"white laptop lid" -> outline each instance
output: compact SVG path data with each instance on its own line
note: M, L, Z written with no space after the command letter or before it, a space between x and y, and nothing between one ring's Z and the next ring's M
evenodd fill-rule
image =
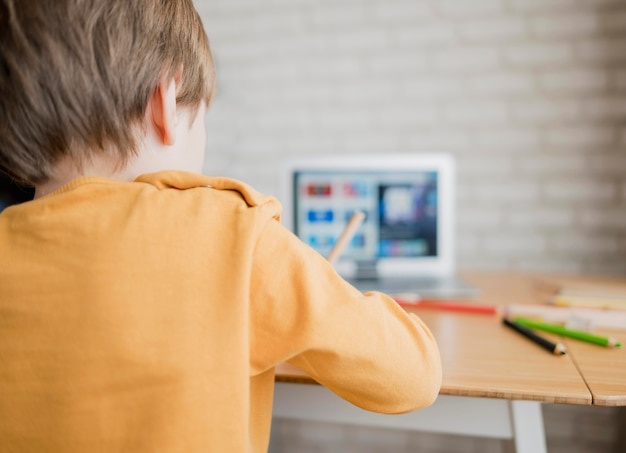
M372 155L355 155L340 157L321 156L289 160L283 164L282 201L284 205L283 222L305 242L326 256L356 209L365 212L366 218L336 265L339 272L350 279L363 267L374 267L379 277L416 275L425 276L449 276L455 273L454 235L455 166L451 156L441 153Z

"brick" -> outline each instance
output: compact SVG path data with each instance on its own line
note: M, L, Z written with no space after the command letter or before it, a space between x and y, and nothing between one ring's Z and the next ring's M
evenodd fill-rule
M588 159L583 155L574 155L568 153L561 155L539 155L521 156L516 164L516 169L523 174L527 174L536 177L540 176L544 177L548 176L552 177L561 176L565 176L570 177L574 175L588 175Z
M388 38L388 34L385 30L367 29L366 30L344 31L330 35L325 36L328 44L327 48L335 52L353 52L379 50L385 48Z
M616 135L616 131L611 126L569 126L567 127L555 127L548 130L546 134L546 144L559 147L586 147L609 146L615 141Z
M443 45L455 42L456 38L456 33L452 24L429 24L412 27L408 27L390 30L389 34L389 38L392 45L396 45L402 47L426 47L436 45Z
M489 102L486 101L482 102L477 102L457 103L453 105L443 106L443 117L445 121L455 124L490 124L503 124L507 122L508 116L507 103L500 101L493 101Z
M507 214L506 219L506 224L518 229L548 230L566 228L568 229L574 226L574 214L573 210L561 207L542 208L533 208L520 210L516 210Z
M514 163L510 156L495 154L480 154L474 153L468 157L460 157L456 159L457 167L457 171L459 178L471 182L473 178L482 179L486 177L492 176L500 177L513 174L513 166Z
M307 129L309 130L285 137L281 148L277 150L277 160L284 156L292 157L297 153L303 156L312 155L316 155L334 152L341 149L338 144L339 138L328 133L322 132L317 130Z
M320 58L310 59L303 64L306 77L313 80L327 79L334 80L338 78L344 79L345 78L353 79L359 77L361 73L361 67L358 59L354 57L348 58Z
M542 124L555 123L560 124L566 121L570 121L583 118L579 99L566 99L562 98L556 99L545 99L536 97L533 99L528 99L516 100L511 107L511 112L513 120L526 124Z
M415 131L407 140L407 145L412 149L423 151L435 151L446 150L446 151L462 149L463 150L468 148L471 142L470 134L464 132L458 131L451 135L447 130L428 130L426 131Z
M464 89L463 82L457 78L449 77L420 76L412 80L410 84L406 84L404 88L400 87L402 95L410 99L416 99L420 100L432 98L451 98L456 99L464 93Z
M265 35L272 35L288 33L292 34L303 30L307 25L309 18L305 11L295 10L267 10L255 13L251 20L240 24L247 27L244 28L245 31L255 36L262 32ZM240 19L241 15L237 14L236 18ZM237 23L238 21L232 21Z
M610 10L605 14L601 14L602 20L602 29L604 33L618 33L626 31L626 9L617 10L613 9L614 10ZM620 6L624 9L623 3Z
M485 239L484 244L484 248L488 253L503 254L510 257L521 256L531 256L541 254L546 249L546 242L544 238L536 234L528 233L520 233L513 235L508 233L499 235L494 234Z
M283 86L278 96L274 93L269 93L270 98L267 103L272 103L271 97L278 98L285 102L301 105L304 103L308 105L326 105L331 101L332 85L328 84L308 82L310 83L291 84L283 85ZM264 93L264 90L256 90L263 93Z
M596 236L589 234L563 231L549 240L549 249L559 252L567 252L571 254L583 254L600 255L618 252L619 244L615 238L602 236Z
M599 21L597 16L594 11L573 12L574 13L539 16L531 19L530 26L533 34L541 38L568 37L574 36L578 37L593 33L597 31L599 27Z
M277 61L263 61L256 64L243 74L247 80L262 81L275 81L284 79L287 80L293 80L300 76L302 72L302 69L292 62L287 60L281 60Z
M370 104L388 100L391 96L394 90L391 84L382 80L376 81L348 81L332 86L332 99L339 104L347 104L351 105L358 104Z
M237 91L237 95L231 95L231 102L235 103L240 108L245 108L246 113L238 116L244 118L257 115L265 106L275 104L281 101L281 98L273 94L272 90L254 90L250 89L251 81L243 81L233 84L225 83L219 87L225 96L230 91ZM273 82L267 85L274 85Z
M618 97L613 97L595 98L584 100L582 104L583 113L584 113L586 117L599 120L622 120L626 114L626 102L622 95Z
M486 149L497 148L498 150L509 149L536 149L540 142L540 133L535 129L518 127L514 128L505 127L501 128L490 128L487 130L482 130L477 133L477 144L479 148L488 148Z
M616 88L620 91L626 91L626 69L616 70L613 76L614 78L614 83Z
M585 273L591 275L607 275L622 278L626 273L626 261L623 260L623 256L618 255L609 257L603 256L588 260L584 270ZM609 442L605 441L600 444L600 451L610 451L609 449L613 444ZM589 444L596 446L599 443L589 442Z
M285 33L281 34L273 34L263 39L268 42L271 49L262 57L283 60L290 60L303 66L311 60L321 59L330 60L337 57L335 49L333 46L333 34L312 30L302 30L301 32L289 34ZM342 54L349 59L356 57L352 55L348 55ZM254 36L250 36L251 40L259 39Z
M398 134L385 133L387 134L377 132L374 134L349 134L346 138L341 141L341 146L344 147L347 152L362 153L384 153L400 149ZM317 149L313 149L313 152L318 152L319 148Z
M457 223L463 231L472 230L477 230L481 231L488 230L499 230L502 223L502 213L489 208L475 209L477 208L468 209L464 209L461 207L456 216Z
M441 0L436 3L436 8L446 16L457 18L462 17L483 17L487 14L503 13L505 10L504 0L475 0L469 1L447 0Z
M480 20L463 23L459 27L459 33L463 40L474 42L483 42L519 39L525 37L527 33L526 21L520 17L498 17L487 20Z
M381 127L387 128L394 127L416 126L421 125L435 124L439 119L438 113L433 109L416 106L400 106L392 107L384 107L377 112L375 122Z
M620 129L620 131L618 132L619 138L618 136L619 144L622 145L626 145L626 129Z
M295 111L292 109L275 109L270 111L265 111L260 115L255 115L253 121L254 127L258 130L262 131L270 129L279 130L287 128L292 132L295 130L304 130L310 125L313 120L313 118L310 112L302 111Z
M595 153L589 157L589 162L588 167L591 174L600 176L609 177L623 177L626 170L626 156L622 153L605 153L599 155Z
M596 182L586 180L578 178L574 180L570 179L566 180L549 182L544 189L547 199L552 201L567 202L607 202L615 199L616 191L614 184L602 181Z
M434 68L440 70L448 72L455 71L463 72L478 71L485 71L497 69L499 65L499 50L495 47L475 47L459 48L443 52L436 53L433 57L433 62Z
M507 181L500 183L480 183L476 184L475 191L476 199L481 202L507 204L511 203L524 204L530 203L538 201L540 193L539 186L531 182L513 182Z
M466 224L462 220L458 220L457 216L457 228L458 232L455 243L456 249L457 254L465 254L476 253L480 249L478 240L475 234L467 231Z
M537 14L553 12L556 11L569 10L580 3L578 0L552 0L548 1L544 0L509 0L510 6L515 12L533 13Z
M584 269L584 264L578 261L570 259L564 259L561 257L540 257L515 259L510 267L523 272L542 272L546 273L575 274L583 273ZM559 451L574 453L574 448L579 448L578 444L574 447L571 441L567 441L565 449ZM552 447L555 445L554 436L546 436L550 441L550 446L552 452L557 450ZM591 453L596 450L583 448L577 453ZM569 429L574 430L574 426L567 426Z
M427 19L431 19L433 12L430 6L427 2L416 2L412 0L387 0L383 2L379 1L373 2L369 5L369 13L377 22L394 26L407 24L414 25Z
M598 39L587 41L582 41L576 45L576 52L579 57L586 61L591 61L597 63L609 63L622 62L626 61L626 56L624 50L626 46L626 38L622 37L610 37L606 38Z
M355 130L371 125L372 116L370 112L361 110L353 110L349 109L343 110L336 109L325 113L318 118L318 123L325 128L331 130L344 130L348 129Z
M204 26L213 46L215 47L216 42L221 41L227 42L226 37L228 40L240 38L246 33L248 22L251 20L250 15L241 17L237 21L235 17L232 18L210 14L207 14L203 19ZM221 20L216 20L218 16Z
M505 61L515 67L527 67L531 68L538 67L548 67L561 65L572 61L574 56L574 50L571 44L563 43L536 43L530 42L528 43L512 45L505 48L504 53Z
M472 78L468 83L470 92L483 96L491 96L498 97L508 95L522 95L527 96L533 92L535 84L533 78L527 74L504 73L499 74L481 75Z
M469 271L483 271L481 270L491 271L494 269L511 269L511 258L506 256L499 256L489 255L483 252L469 255L459 255L457 262L459 268ZM455 450L444 450L448 453L454 451L459 453L467 451L468 443L466 442L464 448L458 448ZM439 449L437 450L432 450L433 453L438 453L442 451ZM497 449L496 453L500 453ZM441 440L439 444L441 447ZM482 452L484 450L477 450Z
M574 70L568 69L566 70L558 70L546 72L539 76L539 83L542 90L548 93L568 93L566 94L579 93L596 92L605 90L608 86L609 77L607 71L603 70Z
M626 210L624 210L622 206L613 210L609 210L596 208L586 207L579 211L578 216L580 225L586 229L603 230L611 229L621 231L626 233Z
M230 41L220 43L220 47L216 47L214 53L217 61L226 64L243 64L250 65L251 63L263 60L263 56L267 54L269 50L268 44L265 42L241 41Z
M366 12L364 5L358 4L349 4L347 5L333 4L323 8L318 8L311 14L309 14L309 19L313 25L317 28L321 27L323 29L329 27L336 29L346 27L353 27L361 25L365 22Z
M422 54L416 52L408 55L403 53L393 54L374 55L365 61L364 65L368 73L385 76L397 77L401 75L405 77L411 74L416 74L424 70L428 67Z
M259 5L258 1L254 0L196 0L193 2L200 13L223 14L227 14L233 12L244 12L256 9Z

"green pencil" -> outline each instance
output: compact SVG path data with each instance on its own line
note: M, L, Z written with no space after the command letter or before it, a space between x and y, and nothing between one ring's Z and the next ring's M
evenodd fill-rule
M540 322L525 318L520 317L516 317L515 322L526 327L536 329L587 342L607 347L621 347L621 343L614 338L606 337L579 330L573 330L557 324L551 324Z

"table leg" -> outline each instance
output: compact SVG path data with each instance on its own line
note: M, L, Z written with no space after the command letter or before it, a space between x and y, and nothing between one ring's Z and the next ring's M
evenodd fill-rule
M541 405L541 403L536 401L519 401L510 401L511 417L511 421L513 429L513 436L515 445L516 453L547 453L545 433Z

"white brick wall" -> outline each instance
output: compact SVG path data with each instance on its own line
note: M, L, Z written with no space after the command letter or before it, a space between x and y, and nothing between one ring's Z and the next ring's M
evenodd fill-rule
M626 3L620 0L369 0L196 0L211 38L219 79L219 96L208 116L207 173L218 173L244 179L261 190L279 195L277 161L291 155L439 151L452 153L458 159L458 252L460 265L466 268L505 267L516 269L549 269L564 271L625 273L626 249L626 199ZM581 239L567 241L557 233L561 228ZM589 236L589 230L603 232L601 243Z

